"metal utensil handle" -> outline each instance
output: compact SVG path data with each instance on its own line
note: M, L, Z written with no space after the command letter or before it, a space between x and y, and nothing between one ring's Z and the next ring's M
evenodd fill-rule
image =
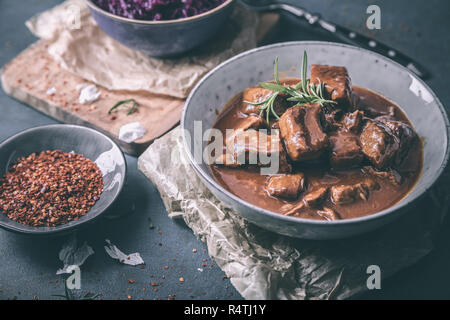
M274 9L283 10L290 13L299 18L305 19L309 24L314 26L318 25L323 29L333 34L343 41L353 45L360 46L390 58L409 69L422 79L428 78L430 74L425 68L401 52L390 47L373 39L344 27L332 23L321 18L320 14L313 14L300 7L287 4L283 4L279 3L268 6L268 9Z
M337 37L346 42L357 45L378 53L387 57L395 61L404 66L421 78L425 79L429 77L429 73L426 69L416 62L404 54L399 51L392 48L385 44L381 43L374 39L353 31L341 26L336 26L335 33L334 33Z

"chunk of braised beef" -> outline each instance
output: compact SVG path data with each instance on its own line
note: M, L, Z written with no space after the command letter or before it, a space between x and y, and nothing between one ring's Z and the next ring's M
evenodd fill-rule
M260 111L260 109L259 111L260 106L256 106L245 102L246 101L257 103L264 101L272 92L272 91L259 87L249 87L244 90L242 98L242 106L241 111L245 114L252 115L250 114L259 115Z
M265 188L268 193L272 196L289 200L294 200L298 198L299 193L303 191L305 186L305 177L303 173L296 173L294 174L288 174L270 177L267 184Z
M393 135L391 130L379 122L371 121L367 121L360 135L360 145L364 154L373 165L379 169L382 169L389 166L394 159L399 148L399 139Z
M262 131L251 129L246 130L235 130L230 136L226 138L226 144L225 153L218 156L215 161L215 164L236 167L246 165L267 166L271 166L271 161L277 157L279 166L277 173L284 173L291 172L292 168L288 162L286 152L280 139L279 134L267 134Z
M395 159L395 165L400 165L408 154L410 149L415 146L418 140L419 140L417 135L415 131L411 127L405 123L400 121L382 119L381 122L383 122L385 126L389 128L394 135L398 138L399 142L399 149L397 152Z
M326 199L328 195L329 187L319 187L305 194L301 201L294 204L289 204L282 209L282 214L290 216L295 215L300 213L305 207L320 208L323 203Z
M324 207L320 210L317 210L317 214L323 218L329 221L331 221L340 220L341 218L338 212L328 207Z
M326 198L328 194L328 187L320 187L308 193L303 197L303 201L307 207L317 207L323 203L323 202Z
M279 156L279 166L278 173L288 173L292 172L292 166L289 162L288 158L287 153L283 144L279 138L279 147L278 145L279 150L280 150L278 154Z
M353 167L358 165L363 161L364 155L359 144L358 137L354 134L341 129L335 132L331 133L329 137L330 143L330 165L335 168L344 168Z
M325 133L322 127L323 113L321 106L318 104L310 104L312 105L299 106L295 106L288 109L282 116L279 122L281 136L284 142L289 158L294 161L300 161L311 160L319 158L328 147L328 137Z
M279 120L271 122L270 128L273 129L278 129L279 131L280 127L279 124Z
M234 144L237 136L250 129L258 129L265 128L266 124L264 120L260 117L255 115L250 115L238 120L240 121L229 136L227 136L225 142L226 146L230 143ZM238 167L239 165L235 156L234 152L227 152L227 148L225 148L225 152L223 154L219 154L215 159L214 163L231 167Z
M357 103L358 107L359 110L363 111L366 116L375 120L378 120L378 118L383 117L387 119L394 120L396 116L395 106L390 106L385 110L381 110L377 108L372 104L366 104L365 101L360 99Z
M319 82L324 83L325 90L328 94L329 98L338 103L342 108L347 109L352 107L352 93L351 80L347 71L346 67L323 65L311 65L311 83L318 84Z
M342 116L343 112L341 109L332 109L328 110L325 110L324 115L324 127L325 131L329 132L334 131L342 127L340 120Z
M374 190L379 188L379 184L375 180L371 179L365 179L364 181L356 184L346 185L340 185L332 186L330 190L331 196L332 201L336 204L349 204L361 199L362 200L367 201L369 197L370 191Z
M396 186L400 185L402 182L402 178L400 174L395 170L394 169L390 169L386 171L379 171L374 168L370 166L364 166L362 171L374 177L376 177L382 179L387 180L392 184Z
M257 140L257 137L254 137L255 133L255 130L262 129L266 128L266 123L264 119L256 115L250 115L244 118L240 118L238 123L236 124L235 128L230 131L226 131L225 143L228 147L228 144L234 145L237 136L242 137L246 135L249 135L248 139L249 143L253 140ZM251 129L256 129L248 133L243 133Z
M341 122L344 128L350 132L355 133L359 133L363 123L363 118L364 114L363 111L357 110L351 113L346 113L343 117Z
M292 102L287 100L287 96L282 94L278 94L274 101L273 108L273 109L278 116L281 117L281 116L286 110L295 105L295 102Z
M250 129L261 129L266 127L266 123L264 119L256 115L250 115L247 117L243 118L240 122L235 128L236 133L238 131L244 131Z

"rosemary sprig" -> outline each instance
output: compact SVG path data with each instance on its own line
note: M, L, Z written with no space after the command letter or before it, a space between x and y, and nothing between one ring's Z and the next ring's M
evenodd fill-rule
M280 116L274 111L274 104L275 100L279 94L288 95L287 100L297 103L294 105L303 105L313 103L319 103L322 107L326 103L335 104L335 101L325 99L323 94L324 90L324 84L320 82L317 84L313 84L307 77L307 54L305 50L303 57L302 66L302 80L294 86L284 86L279 82L278 63L278 56L275 60L274 74L275 78L275 83L271 82L265 82L259 83L259 86L265 89L272 91L272 93L268 95L266 99L260 102L243 101L253 106L259 106L261 118L265 112L266 123L270 123L270 115L273 115L276 119L280 119Z
M131 107L129 109L127 113L127 115L129 115L135 112L138 105L137 101L134 99L127 99L117 102L108 112L108 114L111 114L112 111L122 105L125 105L131 102L133 103Z
M255 106L259 106L260 113L260 117L262 117L264 113L268 124L270 121L270 114L272 114L275 118L280 119L279 115L275 112L274 107L274 102L278 95L285 87L282 86L279 80L278 69L278 56L275 60L274 72L276 84L270 83L259 83L260 86L269 90L275 91L269 95L265 100L260 102L256 102L244 101L244 102Z

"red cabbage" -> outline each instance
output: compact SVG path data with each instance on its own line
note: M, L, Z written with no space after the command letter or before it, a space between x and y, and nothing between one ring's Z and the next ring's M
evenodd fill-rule
M210 10L225 2L227 0L91 0L101 8L113 14L131 19L156 21L163 20L172 20L194 16Z

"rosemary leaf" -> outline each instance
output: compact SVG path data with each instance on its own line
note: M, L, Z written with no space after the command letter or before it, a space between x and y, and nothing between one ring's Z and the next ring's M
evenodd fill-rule
M133 103L131 107L129 109L127 113L127 115L129 115L135 112L138 104L136 100L134 99L126 99L124 100L118 101L108 112L108 114L111 114L113 110L114 110L121 106L121 105L125 105L131 102Z
M243 102L254 106L257 106L266 104L270 98L270 97L265 100L260 102L253 102L244 100Z
M278 67L278 57L276 57L275 62L274 69L274 73L276 84L280 85L281 87L281 84L279 80Z
M268 82L262 82L264 83L260 83L259 86L265 89L277 92L282 93L286 92L286 87L285 87L281 85Z
M307 78L307 54L305 49L303 57L302 70L302 77L301 81L303 92L307 92L307 83L308 85Z

